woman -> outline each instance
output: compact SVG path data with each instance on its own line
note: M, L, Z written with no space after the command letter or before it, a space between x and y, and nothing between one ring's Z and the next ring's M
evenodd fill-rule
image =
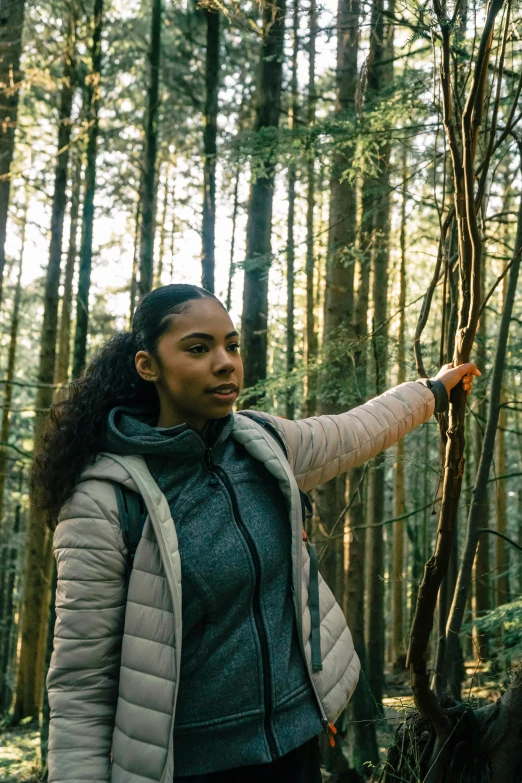
M231 412L244 380L237 334L227 312L215 296L195 286L170 285L152 291L137 308L131 333L116 335L101 349L75 387L71 398L56 409L47 433L45 450L36 462L35 479L49 520L60 519L53 537L58 570L54 651L47 681L51 711L49 762L49 783L180 781L191 783L273 781L320 783L319 732L330 731L357 683L359 664L341 611L322 579L316 594L303 532L300 489L307 491L369 459L392 444L447 404L447 393L460 379L469 394L476 366L446 367L427 385L409 382L347 413L292 422L260 413L261 421ZM146 519L129 578L115 484L140 493L146 506Z

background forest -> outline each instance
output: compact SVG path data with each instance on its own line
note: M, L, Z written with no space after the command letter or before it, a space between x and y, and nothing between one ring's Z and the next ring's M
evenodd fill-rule
M485 781L521 783L522 680L517 671L522 652L522 293L518 280L522 247L522 16L518 0L277 0L38 0L0 0L0 400L0 712L4 717L3 780L15 780L15 727L41 728L41 754L31 760L45 777L48 708L43 685L52 645L54 572L51 535L43 527L27 481L33 452L40 447L46 414L84 367L94 350L117 329L127 328L136 302L153 287L171 282L199 282L219 295L240 327L246 387L241 403L291 418L341 412L405 380L429 377L445 362L475 360L482 373L470 398L455 389L448 415L441 415L374 460L315 491L308 533L318 551L321 571L344 608L363 667L356 694L337 723L337 744L324 744L325 778L331 781Z

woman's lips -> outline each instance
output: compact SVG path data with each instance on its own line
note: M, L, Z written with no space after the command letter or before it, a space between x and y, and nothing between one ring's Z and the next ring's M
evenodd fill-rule
M234 400L238 395L238 389L231 389L223 392L212 390L207 393L212 395L215 399L226 402Z

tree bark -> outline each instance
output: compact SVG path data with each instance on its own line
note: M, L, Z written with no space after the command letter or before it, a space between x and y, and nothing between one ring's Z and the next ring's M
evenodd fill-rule
M522 671L519 670L509 688L495 704L480 709L476 712L481 735L481 743L486 750L491 768L490 783L519 783L522 769L522 756L520 738L522 734Z
M202 287L212 292L215 290L215 236L217 135L218 93L220 62L220 17L218 12L205 8L203 12L207 28L206 64L205 77L205 104L203 121L204 127L203 139L204 143L204 173L202 241Z
M317 360L318 344L314 308L315 239L314 228L315 196L315 149L312 141L308 148L307 171L307 200L306 223L306 329L305 333L306 343L306 398L303 411L305 418L315 415L317 403L316 391L317 381L315 367ZM309 21L309 38L308 105L308 125L311 132L315 124L316 114L316 83L315 74L317 23L317 5L316 0L310 0Z
M44 296L44 313L39 361L38 384L35 405L34 451L38 452L42 447L42 438L46 413L52 402L52 386L55 374L61 256L66 198L68 154L71 129L70 120L73 92L74 38L76 22L72 13L68 23L70 45L66 46L64 65L64 76L60 101L58 143L51 225L51 238ZM42 525L36 497L31 496L30 501L24 579L24 589L21 626L21 645L15 707L15 720L38 716L42 697L44 654L50 593L51 548L48 543L52 535Z
M170 167L167 162L162 203L162 212L160 220L160 237L158 253L158 259L155 280L155 287L161 286L162 282L163 266L165 250L166 238L167 233L166 228L167 212L169 200L169 181Z
M351 765L363 778L369 775L368 761L377 766L380 757L376 733L376 712L373 697L367 681L368 661L365 634L365 580L367 555L365 530L367 502L366 471L362 465L349 473L350 501L355 496L348 513L348 519L351 530L349 544L347 569L345 576L344 610L361 663L362 675L347 709L348 724L347 731L348 753ZM355 308L355 334L356 346L354 354L355 384L359 403L367 399L367 351L370 268L368 253L360 252L358 284ZM368 239L365 226L361 226L361 244L364 248ZM363 214L369 206L363 197Z
M394 524L393 539L392 586L393 592L392 605L393 609L392 630L393 635L392 656L393 662L397 664L400 658L405 653L404 632L404 605L405 601L403 576L404 572L404 520L399 520ZM397 357L398 365L397 384L406 382L405 323L406 291L406 216L407 194L407 151L404 145L402 160L402 178L403 179L401 209L400 247L401 253L400 267L399 320ZM395 478L394 507L394 515L397 519L406 513L405 488L404 441L400 440L396 447Z
M329 382L323 379L322 394L318 400L318 414L333 414L342 412L355 401L355 380L353 376L353 365L347 352L340 349L342 342L353 340L355 335L354 314L354 248L356 236L356 187L346 178L341 181L343 173L351 166L351 154L335 150L332 162L332 174L330 184L328 251L326 266L323 342L324 361L328 362ZM354 115L354 99L357 76L357 61L359 26L359 0L339 0L337 18L336 114L339 120L347 120ZM323 531L328 535L345 506L346 476L342 475L317 489L317 508ZM342 606L344 585L344 562L342 538L329 542L322 567L329 585Z
M133 259L131 276L130 293L129 329L131 327L138 293L138 281L139 255L141 208L142 201L141 196L142 190L140 186L136 208L134 226L134 238Z
M1 695L12 691L8 687L7 674L9 666L9 653L13 622L12 612L13 608L13 598L12 594L14 575L13 571L12 540L17 531L4 524L4 504L7 476L13 472L9 470L9 449L3 445L0 449L0 615L0 715L10 707L11 695L8 705ZM21 281L27 219L28 200L26 197L21 232L21 249L17 281L15 287L5 381L0 440L2 444L8 444L10 432L12 398L19 325L20 306L22 290Z
M69 379L71 330L74 270L76 265L78 228L80 205L82 161L81 156L78 152L76 164L72 169L69 240L64 277L63 286L57 356L54 382L65 387Z
M85 179L85 188L82 215L82 231L80 253L78 287L76 305L76 325L72 372L73 378L78 378L84 370L86 360L89 313L89 297L91 280L93 231L94 217L94 202L96 187L97 144L99 123L102 53L101 43L103 24L103 0L94 0L94 23L91 53L91 72L85 87L85 104L89 126L87 140Z
M2 300L2 290L5 262L5 248L11 180L11 168L14 152L19 92L22 75L20 71L20 60L22 48L22 35L24 22L25 0L5 0L0 7L0 138L0 304Z
M21 524L21 505L19 501L15 509L13 526L10 532L9 545L6 549L6 560L7 566L4 571L3 578L5 582L5 600L2 600L2 631L0 639L0 714L4 715L10 711L13 699L13 683L14 671L16 667L17 627L15 616L19 607L16 599L17 577L17 566L20 554L19 539ZM19 485L19 494L21 495L23 476L21 471Z
M266 152L261 173L251 185L248 206L246 241L246 252L242 320L242 341L245 387L250 387L267 377L268 276L271 263L271 243L272 209L275 173L275 142L280 115L282 71L283 62L286 0L276 0L273 4L264 3L263 8L263 37L260 55L258 84L256 94L256 116L254 130L259 138L270 140L269 148ZM243 403L245 407L255 405L257 399L254 395Z
M443 118L453 166L454 208L457 219L461 292L461 303L455 341L454 360L458 365L468 361L475 337L480 311L480 277L482 245L477 216L482 194L475 192L475 159L485 103L485 90L492 45L495 21L504 0L493 0L488 6L484 27L477 46L475 64L471 71L470 86L462 115L461 130L462 147L456 132L452 103L450 30L440 0L434 0L434 11L439 23L442 44L441 67L441 82L443 101ZM417 601L417 608L412 627L407 662L410 669L415 702L420 714L434 727L436 738L432 753L433 762L425 783L432 783L437 779L447 762L452 723L429 687L427 668L427 651L438 593L449 559L463 475L465 394L460 383L451 393L448 436L445 458L443 488L435 553L426 566ZM488 169L489 161L485 159L482 173ZM468 583L475 550L469 566Z
M21 238L21 248L18 273L14 296L9 345L7 360L7 368L5 380L0 440L2 444L7 444L9 439L13 388L12 382L14 378L18 337L20 305L22 290L21 281L26 230L28 205L27 198L22 219ZM4 510L4 496L8 464L9 450L4 446L0 446L0 542L5 536L3 528ZM3 569L0 569L0 578L3 578ZM0 601L0 609L2 605Z
M239 205L239 193L240 167L238 163L235 174L235 179L233 201L232 227L230 255L228 281L227 286L226 309L230 311L232 296L232 287L235 270L235 250L236 236L237 220Z
M295 390L290 376L295 366L295 324L294 320L295 298L294 294L295 272L295 242L294 233L295 211L297 168L296 162L292 159L289 164L288 177L288 205L287 228L287 301L286 324L286 370L288 376L286 394L286 418L292 420L294 416L295 408L294 400ZM299 9L298 0L293 0L293 24L292 28L293 44L291 70L291 106L289 124L289 131L295 131L297 123L299 106L298 97L298 83L297 64L299 49Z
M488 536L482 535L479 540L473 568L474 600L473 613L475 618L480 618L491 609L489 574L490 569L489 556L490 541ZM487 401L485 390L478 404L478 419L473 420L473 458L475 473L479 464L483 441L482 422L487 420ZM486 368L487 313L485 309L481 316L477 332L476 364L480 372L485 376ZM489 645L488 634L474 629L474 654L477 661L488 659ZM484 297L485 290L484 281L485 275L483 275L482 284L482 300ZM486 492L486 505L489 502Z
M515 260L510 270L504 305L499 328L489 394L488 413L483 439L482 448L469 510L466 537L454 596L447 627L447 656L451 660L459 653L457 644L464 614L471 576L481 529L486 526L488 507L487 483L494 453L495 440L501 408L501 394L510 323L520 270L520 250L522 246L522 195L519 206L517 234L515 246Z
M377 705L382 705L384 678L385 625L384 616L384 542L382 522L385 508L385 459L382 453L374 460L373 470L370 474L368 546L368 680ZM390 214L391 201L390 196L389 166L391 146L386 138L379 145L377 176L374 186L373 289L373 348L375 360L375 394L383 393L386 388L387 360L387 314ZM385 33L383 13L383 0L373 0L370 33L370 64L368 74L368 100L378 102L383 92L393 82L393 25L389 25ZM385 58L388 63L385 69L382 64ZM394 12L388 3L388 10Z
M140 299L152 289L154 262L154 246L156 203L156 168L158 129L158 118L161 42L162 0L153 0L152 6L151 33L148 58L149 64L149 78L145 135L141 228L140 247L140 271L138 288Z
M508 574L509 566L509 556L505 540L495 535L495 607L510 602L509 578ZM507 471L506 466L506 447L505 430L508 424L506 408L502 405L506 402L506 394L502 392L496 440L496 449L495 468L497 475L505 475ZM498 481L495 487L496 530L506 536L507 495L505 481Z

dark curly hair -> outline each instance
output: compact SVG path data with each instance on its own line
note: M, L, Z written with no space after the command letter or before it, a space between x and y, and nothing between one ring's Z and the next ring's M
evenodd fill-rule
M131 332L116 333L98 350L81 377L71 383L67 399L52 406L43 437L43 445L35 455L32 471L32 489L45 522L52 530L55 526L60 509L69 498L82 471L94 459L100 448L108 414L115 406L146 408L159 414L159 400L154 384L142 380L135 367L135 354L142 349L154 355L159 339L171 326L173 316L184 311L191 300L216 297L211 293L195 285L173 284L155 289L144 297L135 311Z

